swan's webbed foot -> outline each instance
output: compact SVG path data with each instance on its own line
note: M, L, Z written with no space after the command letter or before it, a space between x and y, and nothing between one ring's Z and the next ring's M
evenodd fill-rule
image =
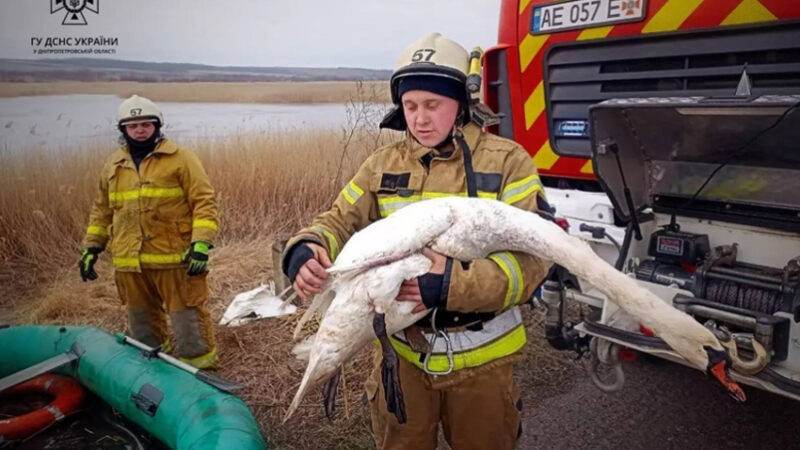
M338 386L340 379L342 370L340 367L331 378L327 381L323 387L323 393L325 414L328 419L332 419L335 411L335 404Z
M398 357L389 340L385 325L385 315L376 313L373 320L373 327L375 334L381 345L382 356L381 369L381 376L384 389L386 405L389 412L394 414L397 420L400 424L404 424L406 421L405 407L399 374L399 362Z

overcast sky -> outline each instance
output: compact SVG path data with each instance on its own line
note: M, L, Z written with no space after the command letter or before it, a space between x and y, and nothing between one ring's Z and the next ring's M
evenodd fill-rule
M34 58L31 37L119 37L116 59L170 62L189 62L218 65L329 67L341 66L391 69L401 48L426 32L437 31L456 40L468 49L478 45L486 48L496 42L500 0L236 0L214 1L166 0L99 0L100 14L84 10L88 24L84 26L63 26L64 11L50 15L50 0L0 0L0 58Z

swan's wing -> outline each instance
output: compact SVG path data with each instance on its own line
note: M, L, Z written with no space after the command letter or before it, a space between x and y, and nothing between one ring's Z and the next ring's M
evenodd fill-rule
M376 221L352 236L336 259L335 264L327 271L339 277L349 277L369 268L394 262L418 252L451 226L456 219L448 203L431 200L407 206L382 220Z

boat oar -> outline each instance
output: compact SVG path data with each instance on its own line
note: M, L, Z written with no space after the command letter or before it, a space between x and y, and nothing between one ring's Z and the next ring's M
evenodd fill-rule
M148 357L157 357L167 363L192 374L198 379L211 386L223 392L233 394L244 387L240 384L222 379L188 364L155 348L150 347L145 344L125 335L122 332L115 335L119 343L127 344L139 349Z
M0 393L4 390L31 379L35 377L61 367L79 359L81 352L77 346L73 344L73 348L66 352L53 357L10 375L0 379Z

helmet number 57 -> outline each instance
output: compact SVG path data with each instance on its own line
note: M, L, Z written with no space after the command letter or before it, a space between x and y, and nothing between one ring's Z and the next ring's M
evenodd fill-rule
M420 49L414 52L412 56L412 62L419 62L423 61L425 62L429 62L431 58L436 51L433 49L427 48L429 49Z

